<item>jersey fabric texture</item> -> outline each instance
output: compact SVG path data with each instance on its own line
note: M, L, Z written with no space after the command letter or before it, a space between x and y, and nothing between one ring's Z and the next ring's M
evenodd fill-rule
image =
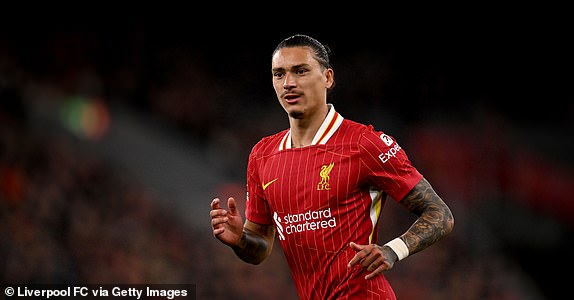
M412 165L405 152L392 137L369 126L345 119L329 104L329 112L310 146L292 149L290 128L262 139L253 147L249 157L247 173L247 189L246 218L255 223L273 225L287 260L300 299L395 299L394 293L383 273L370 280L363 279L369 273L359 266L348 269L347 264L357 253L349 247L349 243L368 244L377 243L378 224L384 203L388 196L399 202L423 177Z

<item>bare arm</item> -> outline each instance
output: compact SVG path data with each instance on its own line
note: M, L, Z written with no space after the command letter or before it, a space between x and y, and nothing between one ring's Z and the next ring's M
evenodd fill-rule
M243 230L241 238L238 244L232 247L237 256L246 262L253 264L259 264L270 255L273 246L275 229L272 225L265 225L259 224L246 220Z
M271 252L273 246L275 230L272 225L264 225L255 223L248 220L243 224L242 218L238 210L234 199L232 197L228 199L228 210L221 208L220 199L216 198L212 200L211 207L212 209L210 213L211 221L214 236L233 249L237 256L246 262L254 264L258 264L268 257Z

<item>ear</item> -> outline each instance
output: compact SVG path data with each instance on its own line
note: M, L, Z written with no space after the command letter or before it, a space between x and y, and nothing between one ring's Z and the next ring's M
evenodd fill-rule
M334 71L332 68L328 68L324 70L325 82L325 87L328 89L332 87L334 83Z

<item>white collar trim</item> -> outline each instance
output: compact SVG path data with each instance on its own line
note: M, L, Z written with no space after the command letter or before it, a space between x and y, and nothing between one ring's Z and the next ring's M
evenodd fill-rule
M329 108L329 111L327 115L313 139L311 145L323 145L327 143L327 142L337 130L343 122L344 118L337 112L332 104L328 104ZM282 139L279 147L279 151L292 148L291 132L290 128Z

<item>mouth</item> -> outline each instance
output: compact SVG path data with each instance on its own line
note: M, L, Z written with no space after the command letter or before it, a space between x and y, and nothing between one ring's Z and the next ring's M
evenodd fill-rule
M294 93L284 94L283 99L289 104L293 104L297 103L300 98L300 95Z

